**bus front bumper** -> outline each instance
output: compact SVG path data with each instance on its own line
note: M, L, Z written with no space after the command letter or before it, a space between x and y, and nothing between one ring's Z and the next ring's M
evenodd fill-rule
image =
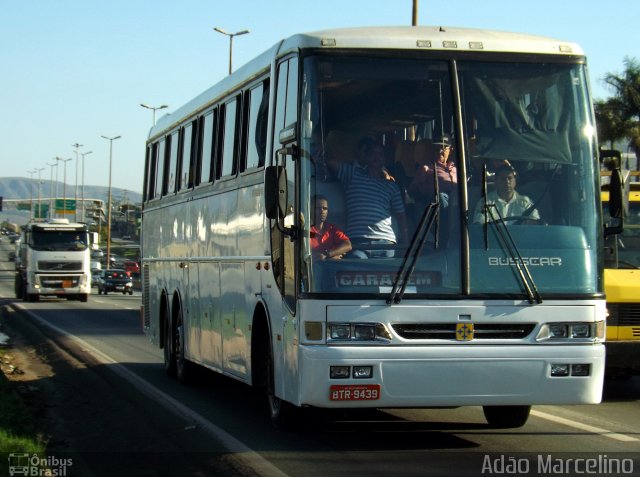
M295 404L329 408L350 407L406 407L415 408L437 406L494 405L591 404L601 402L605 362L605 349L603 344L588 345L470 346L380 347L326 347L302 346L301 350L299 399ZM372 367L372 378L356 379L352 375L339 379L330 379L331 366L357 367L368 366ZM553 371L564 365L568 365L568 375L551 376Z

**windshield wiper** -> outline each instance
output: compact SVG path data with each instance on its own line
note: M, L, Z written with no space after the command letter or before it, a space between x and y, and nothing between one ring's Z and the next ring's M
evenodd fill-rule
M434 243L434 248L438 249L439 237L440 209L441 205L440 203L439 188L435 159L433 164L434 172L434 200L425 208L405 254L403 261L397 274L390 294L386 302L388 304L397 304L401 302L411 275L414 271L417 260L420 255L432 226L435 224Z
M517 246L502 216L495 203L488 203L487 198L487 170L486 163L483 167L482 194L484 213L484 223L483 227L485 244L485 250L488 250L488 236L489 220L493 225L501 247L509 256L512 262L515 266L527 296L529 303L542 303L542 298L536 286L532 276L517 247Z
M425 209L418 225L405 254L403 261L397 274L390 294L386 301L387 304L397 304L401 301L409 279L415 268L415 265L422 250L427 237L434 223L436 223L436 244L437 242L437 226L440 204L438 199L428 205Z

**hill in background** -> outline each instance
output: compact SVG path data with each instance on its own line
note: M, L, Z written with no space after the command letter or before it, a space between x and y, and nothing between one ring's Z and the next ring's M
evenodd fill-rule
M0 195L6 199L18 199L29 200L33 197L36 201L38 197L38 192L37 181L19 177L5 177L0 179ZM142 195L138 192L115 187L112 186L112 203L126 203L139 204L142 199ZM84 199L100 199L107 202L108 198L108 187L102 186L93 186L84 184ZM42 183L40 190L40 194L42 198L48 198L50 194L50 181L47 180ZM75 198L75 184L71 184L67 183L66 192L67 199L71 199ZM63 198L63 182L57 182L57 194L58 198ZM81 185L78 188L78 198L82 196ZM55 195L56 183L54 180L52 195Z

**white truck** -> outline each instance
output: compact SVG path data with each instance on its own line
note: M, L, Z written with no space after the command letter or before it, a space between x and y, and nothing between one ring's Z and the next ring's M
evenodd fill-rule
M19 265L16 270L15 283L15 293L17 298L27 301L38 301L40 296L54 296L86 302L91 291L91 235L86 224L69 223L68 219L53 219L46 222L31 222L24 227L19 248Z

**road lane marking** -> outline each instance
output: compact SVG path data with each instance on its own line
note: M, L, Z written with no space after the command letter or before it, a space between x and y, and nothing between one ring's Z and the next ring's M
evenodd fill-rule
M618 433L605 429L592 426L575 421L532 409L531 414L537 417L561 424L574 428L601 435L605 437L624 442L635 442L640 440L640 439L623 434Z
M236 455L234 457L253 469L262 477L289 477L286 473L279 469L252 449L239 440L198 413L151 384L106 354L85 341L48 322L36 314L17 303L13 303L13 306L28 314L39 323L74 341L95 358L101 364L109 365L109 369L130 383L141 392L153 399L168 410L197 425L223 444L232 453Z

